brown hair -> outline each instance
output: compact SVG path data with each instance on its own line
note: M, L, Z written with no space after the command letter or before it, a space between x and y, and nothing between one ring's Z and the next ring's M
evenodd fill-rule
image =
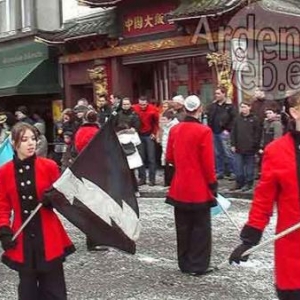
M11 134L12 140L14 143L15 148L19 147L21 143L22 138L27 130L31 130L37 140L38 136L38 134L37 129L33 126L27 123L22 122L18 122L18 123L14 125L11 131Z
M300 105L300 92L298 92L289 97L287 101L288 107L288 108L295 107L299 105Z
M242 102L241 100L240 107L243 103L243 105L248 105L246 106L251 107L252 106L251 102L247 100L243 100Z
M222 94L228 95L227 94L227 90L225 86L221 85L219 85L216 89L216 90L220 90Z

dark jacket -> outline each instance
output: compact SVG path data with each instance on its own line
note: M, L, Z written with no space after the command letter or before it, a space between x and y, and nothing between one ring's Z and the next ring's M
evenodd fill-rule
M108 104L104 106L97 110L98 114L98 121L101 127L105 124L110 117L112 112L112 110L111 108Z
M216 102L214 102L209 106L207 110L208 122L209 127L211 128L214 134L218 134L225 130L230 131L231 131L236 114L236 111L233 105L234 104L226 103L226 102L220 105Z
M140 128L140 119L138 115L132 109L126 110L120 109L122 110L119 110L113 121L114 125L115 126L116 126L121 123L123 123L128 124L130 128L133 128L138 132Z
M260 143L260 138L259 140L260 132L260 124L258 118L254 115L250 113L248 116L239 115L235 120L231 133L231 145L236 148L236 153L245 154L254 154L258 151Z

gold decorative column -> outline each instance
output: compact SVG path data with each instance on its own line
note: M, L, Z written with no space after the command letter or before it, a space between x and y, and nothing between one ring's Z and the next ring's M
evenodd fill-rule
M230 56L228 52L218 53L219 52L215 52L207 54L208 65L211 67L214 67L217 75L218 85L224 86L227 90L227 97L231 99L232 99L233 95L232 72L232 67L231 60Z
M87 70L89 77L93 83L94 91L94 93L96 97L103 96L107 97L108 93L108 82L106 68L105 66L97 66L96 68L90 69Z

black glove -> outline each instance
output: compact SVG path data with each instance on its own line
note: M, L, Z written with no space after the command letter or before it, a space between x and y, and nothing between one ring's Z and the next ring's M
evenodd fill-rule
M218 182L213 182L215 183L211 183L210 182L209 187L214 197L217 197L218 189Z
M42 199L41 203L42 202L43 207L47 208L48 209L53 209L52 200L51 194L51 190L46 190L43 195Z
M13 235L3 235L1 238L1 245L4 251L6 251L15 247L17 244L16 240L12 240Z
M244 262L248 260L249 256L250 255L244 256L242 256L244 252L253 247L255 245L247 244L243 244L245 243L241 244L237 247L234 250L231 254L229 258L229 262L231 265L233 261L234 262L238 264L242 261Z

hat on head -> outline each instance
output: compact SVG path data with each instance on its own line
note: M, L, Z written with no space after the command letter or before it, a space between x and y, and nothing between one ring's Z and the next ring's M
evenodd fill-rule
M191 95L186 98L184 102L184 106L187 111L192 112L196 110L200 107L201 103L200 98L195 95Z
M28 115L28 110L26 106L19 106L16 111L18 111L25 115Z
M74 132L70 131L67 130L63 132L63 135L66 136L73 137L73 133Z
M0 115L0 124L2 124L6 122L7 121L7 117L6 114L1 112Z
M173 101L182 105L184 105L184 97L181 95L176 95L178 96L174 96L172 99Z
M88 107L84 105L76 105L74 108L74 112L77 113L82 112L86 112L88 109Z

